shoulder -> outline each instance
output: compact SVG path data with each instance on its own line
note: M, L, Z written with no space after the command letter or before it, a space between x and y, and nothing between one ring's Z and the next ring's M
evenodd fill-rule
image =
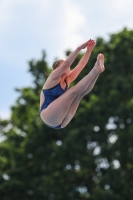
M55 79L53 79L51 75L53 73L51 73L47 79L42 89L48 89L53 87L57 85L58 83L59 85L60 79L61 78Z

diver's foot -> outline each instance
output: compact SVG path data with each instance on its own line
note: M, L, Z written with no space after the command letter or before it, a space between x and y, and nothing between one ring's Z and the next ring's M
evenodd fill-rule
M94 67L95 67L98 72L98 73L102 73L105 69L104 64L104 55L100 53L99 55L98 53L97 60Z

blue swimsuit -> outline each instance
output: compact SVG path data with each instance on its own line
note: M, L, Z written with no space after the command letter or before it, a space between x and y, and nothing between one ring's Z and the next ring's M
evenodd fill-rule
M44 90L42 90L45 97L45 100L41 107L40 112L44 109L48 107L49 104L60 96L64 93L65 93L68 88L67 84L65 90L62 89L60 83L59 84L55 86L52 88ZM46 124L47 126L52 128L59 129L61 128L61 124L55 127L51 126L50 126Z

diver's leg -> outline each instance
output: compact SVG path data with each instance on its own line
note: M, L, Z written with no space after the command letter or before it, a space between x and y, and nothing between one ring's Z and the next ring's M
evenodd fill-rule
M45 109L41 112L41 117L45 122L46 123L52 126L56 126L62 123L68 112L71 106L71 105L76 97L77 96L85 91L89 86L94 78L104 71L104 64L103 66L104 60L104 56L101 54L99 54L96 61L95 65L88 75L87 75L80 81L74 86L66 91L65 93L55 100ZM78 108L78 104L79 104L78 102L77 106Z
M68 111L68 112L65 117L63 121L62 122L61 127L63 128L71 121L75 114L78 108L80 102L83 97L89 93L90 93L90 92L93 88L97 80L99 75L97 75L92 81L91 83L86 90L82 93L76 96L71 105Z

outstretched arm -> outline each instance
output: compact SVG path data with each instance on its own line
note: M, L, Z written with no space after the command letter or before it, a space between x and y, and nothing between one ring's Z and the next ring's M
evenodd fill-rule
M89 40L87 47L87 49L84 55L80 61L79 62L77 66L72 70L71 71L69 75L69 78L70 82L74 81L77 77L79 74L83 69L86 65L88 61L91 54L91 51L94 49L95 45L95 41L93 40Z
M56 79L60 77L64 72L66 70L69 68L77 56L79 52L81 49L85 49L88 45L88 42L90 41L88 41L84 43L78 47L77 47L75 51L70 54L61 66L52 72L52 75L54 79Z
M69 55L65 62L67 63L69 67L70 67L73 62L77 56L79 52L81 49L85 49L88 45L88 42L90 41L88 41L84 43L77 48L74 52Z

